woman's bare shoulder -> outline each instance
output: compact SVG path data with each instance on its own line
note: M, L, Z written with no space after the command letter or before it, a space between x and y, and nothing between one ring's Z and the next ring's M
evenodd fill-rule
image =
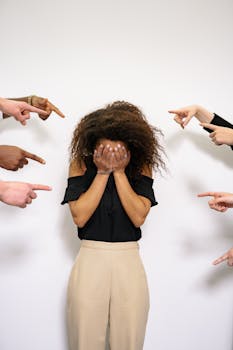
M86 171L86 167L84 162L82 161L80 162L76 160L72 160L70 163L69 170L69 177L77 176L81 176L84 175L85 171Z

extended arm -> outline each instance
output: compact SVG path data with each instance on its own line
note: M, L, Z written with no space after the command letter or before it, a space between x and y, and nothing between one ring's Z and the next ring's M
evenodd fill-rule
M7 99L1 98L0 99L0 109L3 113L3 118L7 118L11 116L12 116L23 125L26 125L26 120L30 118L30 113L32 112L40 114L38 115L43 115L43 117L47 116L47 112L41 109L32 106L25 101L24 100L20 101L15 101Z
M52 112L54 112L61 117L64 118L64 114L54 105L46 98L41 97L34 95L30 96L16 98L4 99L4 100L8 101L8 105L9 103L21 106L28 110L30 112L36 112L39 116L41 119L45 120L49 117ZM3 118L6 118L10 116L16 116L10 111L4 111L3 109ZM30 119L30 114L28 112L28 118L24 118L26 119Z
M174 120L184 128L188 124L192 117L196 117L197 121L198 119L201 124L200 125L204 127L204 129L210 133L210 137L216 145L220 145L224 144L229 145L233 150L233 125L224 119L220 117L214 113L210 112L203 107L198 105L192 105L186 107L175 110L170 110L169 113L175 114Z
M192 105L190 106L189 106L174 110L169 110L169 113L175 114L174 118L175 122L176 122L181 125L183 129L190 121L194 116L199 122L204 123L211 123L214 117L214 113L208 111L208 110L201 106L197 105Z

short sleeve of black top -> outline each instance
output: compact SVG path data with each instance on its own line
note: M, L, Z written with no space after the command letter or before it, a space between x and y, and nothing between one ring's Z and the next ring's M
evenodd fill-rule
M211 122L211 124L223 127L225 127L233 129L233 125L221 117L214 113L214 117ZM213 131L207 128L203 128L207 131L210 132L211 132ZM232 149L233 150L233 145L231 146L230 146Z
M134 226L125 211L121 203L117 192L113 175L111 174L100 202L97 208L85 226L81 228L78 227L78 235L80 239L94 240L98 241L117 242L136 241L141 238L141 229ZM88 190L96 174L96 170L91 168L86 170L85 174L82 176L69 177L68 184L62 204L77 200L81 194ZM131 186L136 193L149 199L151 203L151 206L158 204L155 198L152 186L154 180L146 176L141 176L139 180L135 181L129 180Z

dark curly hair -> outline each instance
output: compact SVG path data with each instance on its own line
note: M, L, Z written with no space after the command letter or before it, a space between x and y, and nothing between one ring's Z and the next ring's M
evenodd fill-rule
M159 170L166 167L160 153L164 153L163 148L158 141L158 134L162 135L161 131L147 122L146 118L140 109L132 104L122 101L117 101L111 104L108 104L105 108L99 109L87 115L81 119L74 131L71 146L71 160L77 161L80 166L82 161L88 166L94 166L93 159L93 153L99 139L108 139L114 141L123 141L131 154L130 162L127 167L126 171L128 172L129 176L136 179L140 176L142 169L146 166L155 170Z

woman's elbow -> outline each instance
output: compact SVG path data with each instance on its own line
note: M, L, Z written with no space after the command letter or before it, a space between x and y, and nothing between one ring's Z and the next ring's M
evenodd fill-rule
M139 214L141 215L137 215L132 219L134 220L132 220L135 227L138 228L143 225L149 212L150 208L147 209L149 210L147 210L142 213Z
M143 225L144 221L145 223L145 218L147 217L138 217L134 219L133 222L134 226L137 228L138 228Z
M87 221L84 217L78 216L73 216L73 220L76 226L80 228L83 228L85 225Z

